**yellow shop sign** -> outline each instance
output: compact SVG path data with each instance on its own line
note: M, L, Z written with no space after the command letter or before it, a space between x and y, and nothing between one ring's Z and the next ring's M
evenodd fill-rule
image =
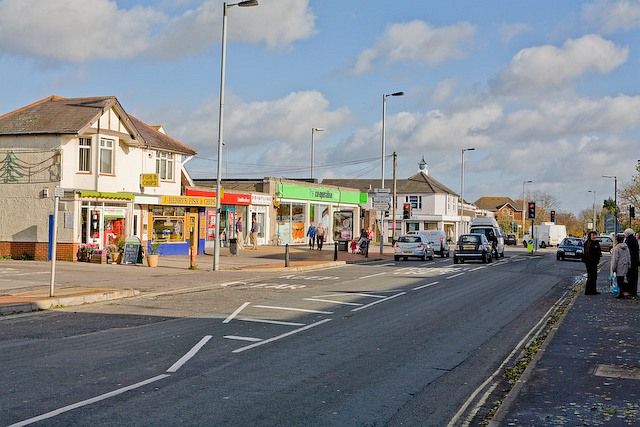
M140 177L140 186L143 187L159 187L159 175L157 174L141 174Z
M164 205L187 206L196 206L215 207L216 203L216 197L189 196L161 196L161 204Z

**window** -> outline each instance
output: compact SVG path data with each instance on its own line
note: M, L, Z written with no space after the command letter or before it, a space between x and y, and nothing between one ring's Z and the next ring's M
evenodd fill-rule
M79 146L78 169L79 172L91 172L91 138L79 138Z
M411 203L411 207L414 209L422 209L422 197L420 196L406 196L406 198L405 202L410 203Z
M102 174L113 174L113 170L114 140L100 138L100 165L99 172Z
M162 180L173 180L174 162L174 154L160 151L156 151L156 172Z

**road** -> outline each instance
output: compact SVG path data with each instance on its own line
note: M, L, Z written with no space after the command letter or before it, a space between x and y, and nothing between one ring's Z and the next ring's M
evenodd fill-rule
M68 310L16 316L0 320L0 380L3 385L0 400L0 425L95 426L135 425L375 426L445 425L452 421L461 422L459 410L476 390L494 372L584 269L580 262L558 262L551 251L534 256L510 251L505 258L487 265L475 263L453 265L451 259L350 265L313 272L239 275L228 282L199 285L190 291L149 294L113 303L84 306Z

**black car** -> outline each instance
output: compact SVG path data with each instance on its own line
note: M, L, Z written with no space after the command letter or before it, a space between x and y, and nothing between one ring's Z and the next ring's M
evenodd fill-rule
M583 255L584 247L584 243L582 239L578 238L573 238L567 237L562 240L557 249L556 256L557 260L564 260L569 258L574 259L582 259Z
M515 234L506 234L504 239L505 241L505 245L515 245L517 244L517 240Z
M478 234L472 233L470 234L464 234L460 236L456 244L453 260L455 264L462 263L466 260L473 259L481 260L484 264L492 261L492 249L491 245L484 234Z

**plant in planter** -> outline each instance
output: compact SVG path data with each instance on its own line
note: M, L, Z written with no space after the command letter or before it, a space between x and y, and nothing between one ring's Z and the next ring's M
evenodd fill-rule
M79 247L79 248L76 254L78 262L90 262L90 259L92 254L95 249L95 247L91 244L84 244Z
M160 242L155 241L151 243L150 252L146 257L147 259L147 265L150 267L157 267L159 258L159 254Z
M90 262L93 263L98 263L103 264L107 262L108 249L100 250L102 249L94 249L91 253L90 258Z
M120 264L122 261L125 248L126 240L124 237L120 236L116 238L115 243L117 253L115 258L117 263Z

